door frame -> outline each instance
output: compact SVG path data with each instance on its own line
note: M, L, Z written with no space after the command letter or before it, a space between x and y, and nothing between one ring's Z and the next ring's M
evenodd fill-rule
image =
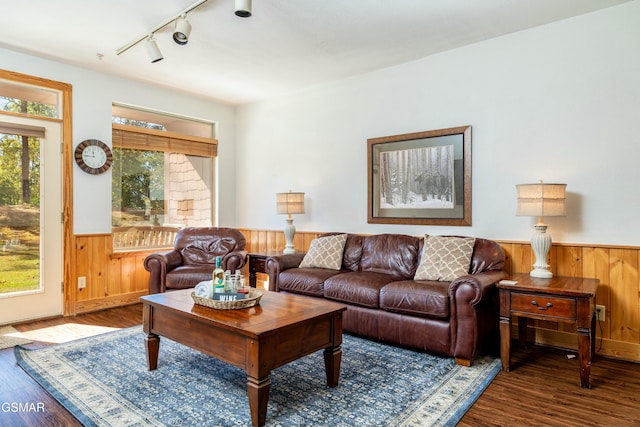
M75 315L76 296L73 285L75 274L75 256L73 234L73 180L71 159L73 158L72 135L72 84L65 83L2 69L0 69L0 79L12 81L19 83L60 91L61 97L60 107L61 113L59 119L49 119L61 123L62 181L62 207L63 237L63 316ZM0 115L10 115L33 118L32 117L18 113L0 112ZM45 120L47 118L38 118Z

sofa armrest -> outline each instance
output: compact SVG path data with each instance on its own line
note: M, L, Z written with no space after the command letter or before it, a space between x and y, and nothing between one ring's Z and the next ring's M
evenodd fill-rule
M265 270L269 277L269 291L279 291L279 274L283 271L291 268L295 268L299 266L303 259L305 254L303 253L296 253L292 254L287 254L268 257L265 263Z
M172 250L170 251L153 253L147 256L144 261L144 267L150 273L149 280L149 293L151 294L165 292L166 288L166 273L172 270L182 264L182 257L178 251Z
M230 270L231 272L235 272L235 270L241 270L245 265L247 261L248 257L248 251L244 250L238 250L236 251L230 252L222 258L222 267L225 271Z
M498 323L499 307L496 283L507 275L503 270L489 270L484 272L462 276L454 280L449 287L449 294L451 306L452 351L457 363L469 366L480 347L491 348L498 335Z
M459 298L456 298L456 294L461 285L467 285L474 291L466 297L468 299L468 303L472 306L489 297L494 292L496 283L507 276L506 272L499 270L490 270L479 273L462 276L455 279L451 284L449 291L450 297L457 302L461 302Z

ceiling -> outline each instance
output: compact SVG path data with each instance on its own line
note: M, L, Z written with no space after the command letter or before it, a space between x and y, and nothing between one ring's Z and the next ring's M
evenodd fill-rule
M0 15L0 46L105 73L152 83L236 105L258 101L331 80L339 79L411 61L454 48L623 3L627 0L253 0L253 16L247 19L234 16L234 0L209 0L187 15L193 29L187 45L181 46L172 41L173 22L154 35L165 59L151 64L143 41L117 56L118 49L142 37L197 1L190 0L5 0Z

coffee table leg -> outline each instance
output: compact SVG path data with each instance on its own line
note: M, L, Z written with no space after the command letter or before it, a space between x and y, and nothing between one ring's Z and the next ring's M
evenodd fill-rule
M266 422L267 406L269 397L270 385L270 376L268 373L264 378L260 379L248 376L247 385L249 403L252 423L252 426L257 427L264 426Z
M342 353L341 346L330 348L324 349L324 359L326 372L327 382L328 387L333 387L338 386L341 363L341 359Z
M149 370L156 370L158 363L158 357L160 341L160 337L154 334L149 334L145 337L146 349L146 356Z

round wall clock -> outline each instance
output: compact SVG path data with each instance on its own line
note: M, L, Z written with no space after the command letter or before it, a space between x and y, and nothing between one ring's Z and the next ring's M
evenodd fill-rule
M77 164L82 170L90 174L100 174L107 171L110 167L113 159L112 153L109 147L101 141L94 139L89 139L84 141L83 141L76 147L74 156Z

